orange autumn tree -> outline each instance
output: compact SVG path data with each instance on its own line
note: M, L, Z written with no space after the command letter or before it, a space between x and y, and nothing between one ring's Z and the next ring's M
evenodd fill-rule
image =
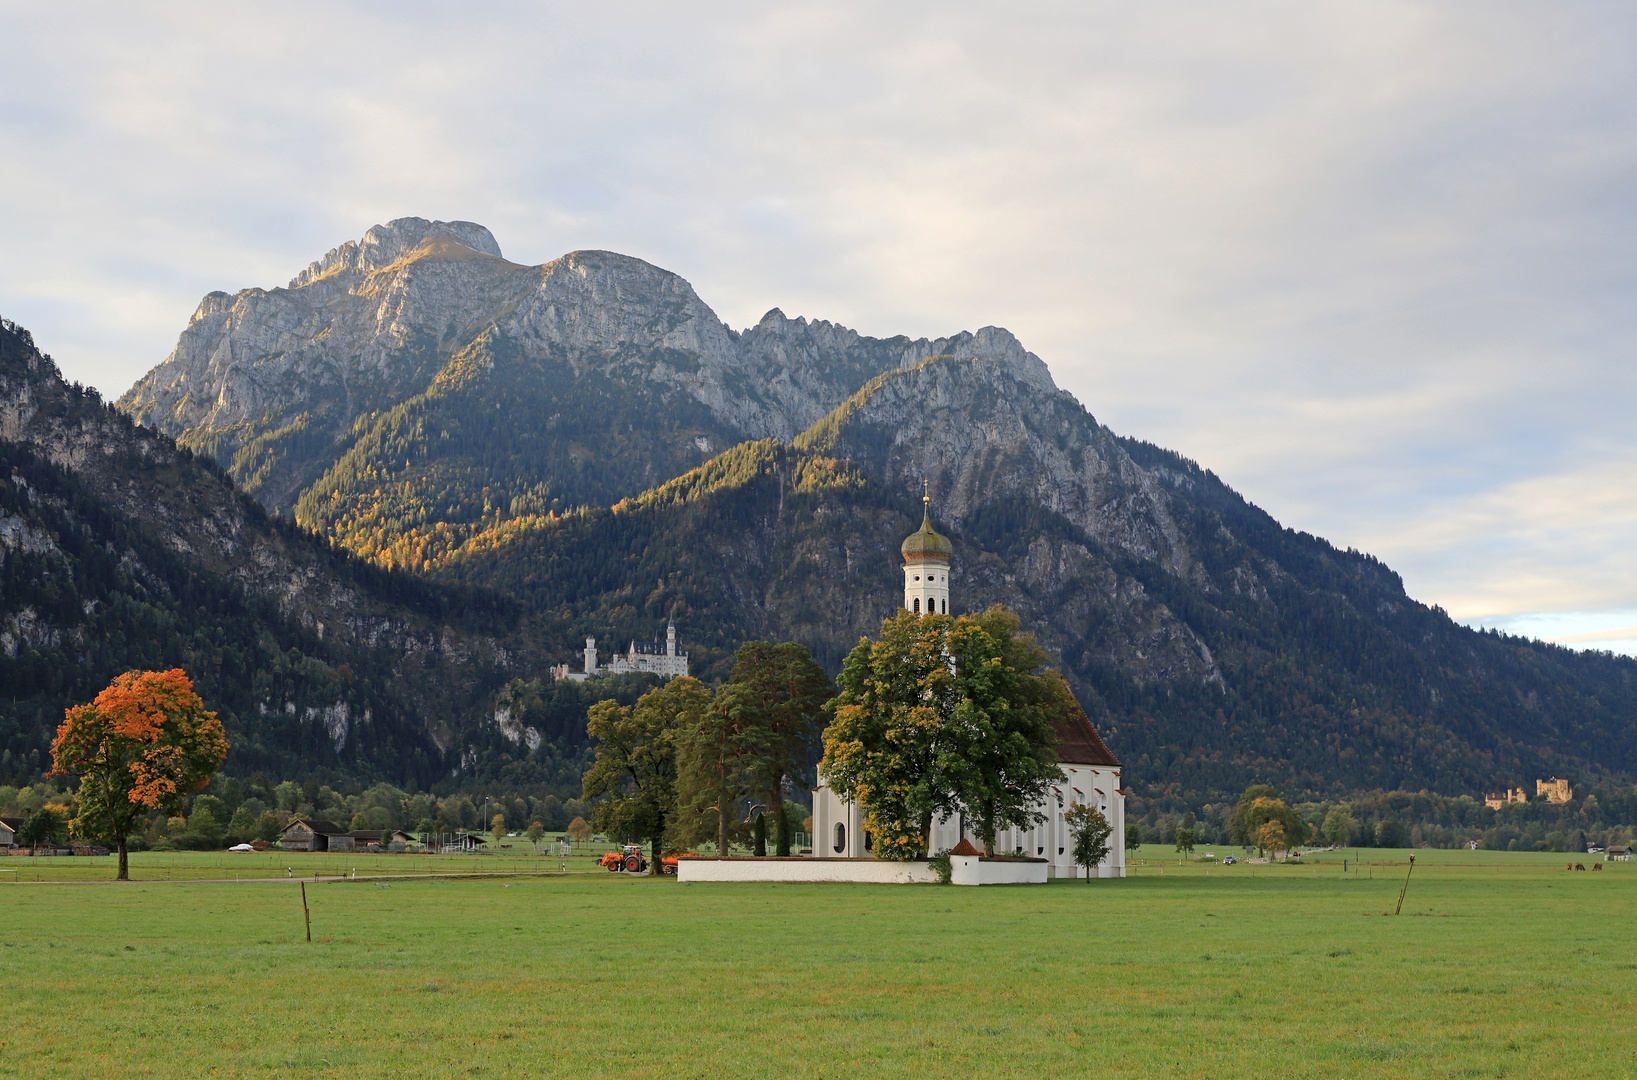
M207 710L181 668L162 672L133 670L117 677L91 703L70 707L52 745L54 774L79 776L78 813L71 823L75 835L113 840L118 847L118 880L129 880L127 839L149 810L177 811L187 795L205 786L229 750L224 730L215 713Z

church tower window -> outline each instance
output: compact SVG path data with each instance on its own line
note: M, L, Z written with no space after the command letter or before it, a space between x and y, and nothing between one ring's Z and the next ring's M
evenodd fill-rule
M844 823L837 823L834 828L834 833L833 850L838 854L844 852L846 845L846 827Z
M919 614L920 612L920 602L919 598L913 599L913 609L914 613Z

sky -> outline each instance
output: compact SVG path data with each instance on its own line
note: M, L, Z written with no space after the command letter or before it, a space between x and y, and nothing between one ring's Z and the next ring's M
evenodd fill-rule
M1376 555L1400 572L1411 595L1471 624L1637 656L1637 8L1625 3L1474 3L630 4L64 5L0 2L0 315L25 324L69 376L116 396L167 355L204 292L280 285L327 250L395 216L464 219L488 225L511 260L535 264L583 247L623 251L682 274L730 326L747 327L772 307L879 335L937 336L993 324L1011 329L1105 425L1192 456L1285 524Z

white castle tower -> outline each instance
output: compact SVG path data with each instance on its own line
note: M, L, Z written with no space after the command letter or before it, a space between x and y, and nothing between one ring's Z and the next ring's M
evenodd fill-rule
M952 542L932 529L930 521L930 496L923 495L924 516L921 528L904 540L901 549L904 560L904 608L916 614L948 614L949 584L952 550Z

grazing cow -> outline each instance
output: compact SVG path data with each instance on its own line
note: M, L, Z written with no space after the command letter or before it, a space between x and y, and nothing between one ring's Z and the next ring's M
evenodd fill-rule
M1586 870L1584 864L1580 863L1576 863L1574 867L1575 871L1582 871L1582 872Z
M1592 867L1593 872L1600 871L1602 867L1602 863L1594 863Z

